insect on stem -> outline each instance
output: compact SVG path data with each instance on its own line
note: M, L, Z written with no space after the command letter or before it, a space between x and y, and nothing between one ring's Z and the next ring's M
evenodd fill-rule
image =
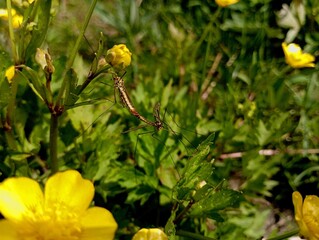
M150 121L144 117L137 111L132 102L127 92L125 87L123 78L116 76L117 77L113 77L114 83L114 85L118 90L120 98L124 106L128 109L131 114L140 120L151 126L155 127L157 130L161 130L163 128L163 124L159 116L159 110L160 106L158 102L154 108L154 115L155 121Z

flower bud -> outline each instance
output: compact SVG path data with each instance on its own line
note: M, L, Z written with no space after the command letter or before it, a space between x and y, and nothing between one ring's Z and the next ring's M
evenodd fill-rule
M228 6L236 3L240 1L238 0L215 0L216 4L220 6L221 7L226 7Z
M50 54L46 51L39 48L37 48L35 59L36 61L42 68L44 70L51 74L55 71L55 69L52 63L52 60Z
M142 229L141 229L133 236L132 240L168 240L168 238L164 232L161 229L157 228L152 228L148 229L144 228Z
M123 70L128 66L130 65L131 61L131 55L132 55L128 48L127 48L125 44L118 44L120 45L115 45L110 49L107 52L106 57L106 61L113 67L118 70Z

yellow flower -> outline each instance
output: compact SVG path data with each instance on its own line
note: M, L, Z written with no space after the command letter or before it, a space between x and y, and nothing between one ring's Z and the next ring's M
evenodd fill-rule
M6 219L0 221L0 231L2 240L84 240L92 240L113 239L117 228L117 224L109 211L103 208L97 207L88 208L94 194L94 185L88 180L83 179L78 171L72 170L58 173L49 178L45 185L44 194L42 191L39 184L34 180L24 177L8 178L0 184L0 212Z
M288 46L286 42L282 43L282 46L287 64L294 68L313 67L315 66L315 63L312 63L315 61L315 57L312 55L308 53L303 53L302 50L298 44L292 43L291 42Z
M11 83L13 78L15 74L15 66L11 65L13 66L11 66L6 70L5 75L9 83Z
M21 25L23 21L23 16L20 15L16 13L16 12L13 8L11 11L13 23L13 27L15 28L19 28ZM8 10L6 9L0 9L0 18L5 19L3 20L8 20Z
M9 10L0 8L0 18L5 19L3 20L8 20L8 11ZM11 8L11 12L12 16L16 15L16 10L12 9Z
M125 44L118 44L120 45L115 45L110 49L107 52L106 57L106 61L115 68L118 69L123 70L128 66L130 65L131 61L131 55L132 55L128 48L127 48Z
M168 238L164 232L160 229L158 228L154 228L148 229L142 228L144 229L140 229L133 237L132 240L168 240Z
M228 6L236 3L240 1L238 0L215 0L216 4L220 6L221 7L226 7Z
M295 211L295 219L299 227L301 235L309 240L318 240L319 238L319 197L318 197L314 195L307 195L303 203L303 198L299 192L295 191L292 195L292 198Z

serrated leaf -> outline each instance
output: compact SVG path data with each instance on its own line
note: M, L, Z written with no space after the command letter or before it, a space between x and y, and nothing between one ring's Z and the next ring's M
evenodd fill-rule
M260 120L258 126L257 138L258 140L259 146L263 146L268 143L268 141L272 134L270 130L268 130L262 120Z
M190 213L191 216L207 216L207 214L213 211L223 210L223 209L231 207L238 207L240 202L244 200L242 193L229 189L222 189L216 192L214 191L206 197L195 203L192 207Z
M213 167L211 162L206 160L206 156L207 156L210 150L210 146L215 136L216 135L212 134L198 146L195 154L188 161L184 173L182 177L176 185L173 190L173 198L178 201L185 200L190 200L192 197L193 191L202 181L206 181L210 177L213 172Z

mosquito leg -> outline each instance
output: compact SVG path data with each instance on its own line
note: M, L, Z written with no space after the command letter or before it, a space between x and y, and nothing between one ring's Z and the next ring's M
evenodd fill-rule
M159 143L163 145L166 152L167 153L166 156L164 156L165 159L167 155L168 156L169 156L170 159L176 170L177 176L179 180L181 176L180 175L178 171L177 172L177 167L176 163L173 158L171 152L172 154L172 152L162 140L155 136L155 135L157 132L158 131L154 131L151 136L152 136L152 138L156 139ZM174 152L174 149L173 150Z
M134 154L133 152L134 158L136 158L138 158L136 157L137 155L137 149L138 143L140 139L140 138L142 135L146 135L151 133L154 134L154 130L152 131L147 131L142 133L138 133L136 139L134 149ZM136 159L135 160L135 161L138 165L138 163L137 159Z

